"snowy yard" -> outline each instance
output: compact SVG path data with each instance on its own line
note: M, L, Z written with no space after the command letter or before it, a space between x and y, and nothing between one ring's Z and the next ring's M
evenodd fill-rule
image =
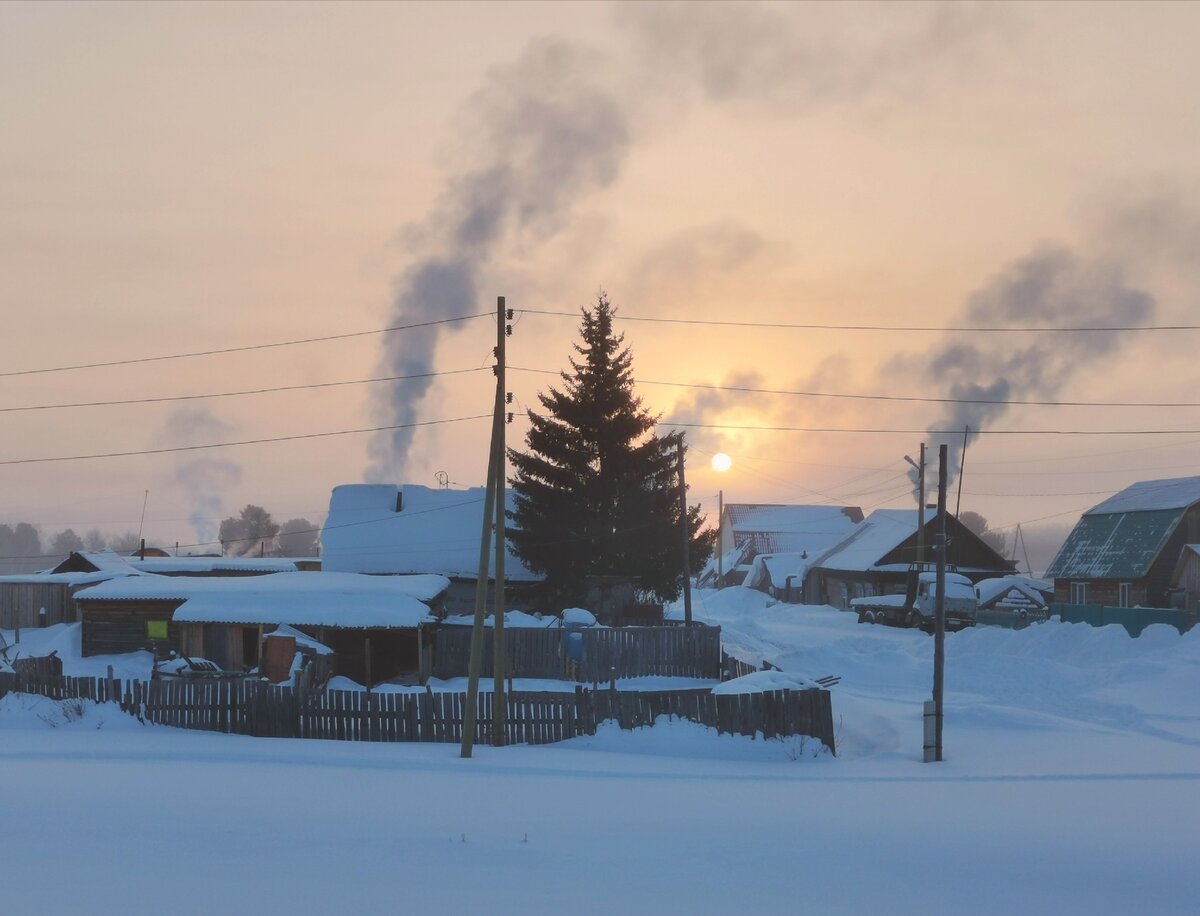
M930 693L932 640L918 632L857 625L854 616L829 609L766 604L764 596L737 589L696 593L696 616L723 625L726 647L757 663L764 658L797 675L842 675L833 692L840 756L814 755L811 743L749 741L677 722L630 734L609 727L596 736L543 747L477 748L475 760L459 760L455 747L265 740L144 726L110 708L92 707L71 722L48 700L11 696L0 702L0 806L8 832L0 892L11 912L151 913L276 912L724 913L750 911L1000 913L1192 913L1200 890L1200 636L1156 626L1134 641L1122 629L1048 623L1020 631L980 628L948 636L946 763L921 764L921 702Z

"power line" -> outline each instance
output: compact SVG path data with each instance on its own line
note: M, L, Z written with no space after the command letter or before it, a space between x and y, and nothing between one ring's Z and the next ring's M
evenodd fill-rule
M492 314L490 311L362 331L260 344L248 345L189 352L92 363L0 372L0 377L9 377L136 364L284 347L362 337L470 320Z
M700 383L690 383L634 378L633 382L637 384L666 386L692 389L819 398L921 403L1067 407L1194 408L1200 407L1200 402L1117 402L1028 400L907 396L839 393ZM516 367L509 367L515 370L539 374L560 375L557 371Z
M213 443L155 449L82 455L1 460L0 466L137 456L162 454L238 446L311 439L396 430L490 418L491 414L478 415L358 429L331 431L219 443Z
M1144 331L1181 331L1200 330L1200 325L1112 326L1051 326L1047 327L1031 326L910 326L888 325L847 325L816 323L756 322L658 317L613 314L613 320L638 322L706 326L770 329L909 332L982 332L987 333L1032 332L1063 333L1097 332L1102 333ZM519 309L523 313L545 316L579 318L579 313L547 310Z
M689 423L662 420L662 426L690 428L770 432L842 433L962 436L963 431L959 429L924 429L817 427L766 426ZM1200 435L1200 429L1077 430L1017 429L983 429L971 431L977 435L1039 435L1072 436L1140 435Z
M418 379L481 372L487 366L414 374L296 385L212 393L102 401L8 407L0 407L0 413L131 405L220 398L357 385Z

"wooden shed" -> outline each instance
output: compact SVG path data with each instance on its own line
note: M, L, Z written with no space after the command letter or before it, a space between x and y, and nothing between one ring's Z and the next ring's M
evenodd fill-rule
M397 676L428 677L432 658L427 629L437 619L433 612L449 584L440 576L376 577L345 573L288 573L267 576L194 578L146 576L104 584L78 594L83 620L84 655L131 651L152 646L210 660L225 670L238 671L259 666L263 636L283 624L308 634L334 650L336 672L362 683L377 683Z

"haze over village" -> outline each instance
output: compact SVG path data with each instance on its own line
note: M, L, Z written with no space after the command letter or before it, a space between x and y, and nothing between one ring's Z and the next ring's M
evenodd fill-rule
M0 11L0 292L5 318L0 374L0 766L9 777L0 822L21 828L3 892L20 907L56 912L209 912L234 898L262 909L672 913L805 905L819 912L1192 912L1200 772L1200 421L1197 302L1200 256L1200 5L1159 2L8 3ZM150 888L103 849L63 880L49 864L95 835L149 838L160 853Z

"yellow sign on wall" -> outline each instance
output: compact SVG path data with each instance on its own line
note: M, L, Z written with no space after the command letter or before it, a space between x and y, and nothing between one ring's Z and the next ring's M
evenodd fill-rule
M168 622L164 620L151 620L146 623L147 638L152 639L162 639L164 640L168 638Z

